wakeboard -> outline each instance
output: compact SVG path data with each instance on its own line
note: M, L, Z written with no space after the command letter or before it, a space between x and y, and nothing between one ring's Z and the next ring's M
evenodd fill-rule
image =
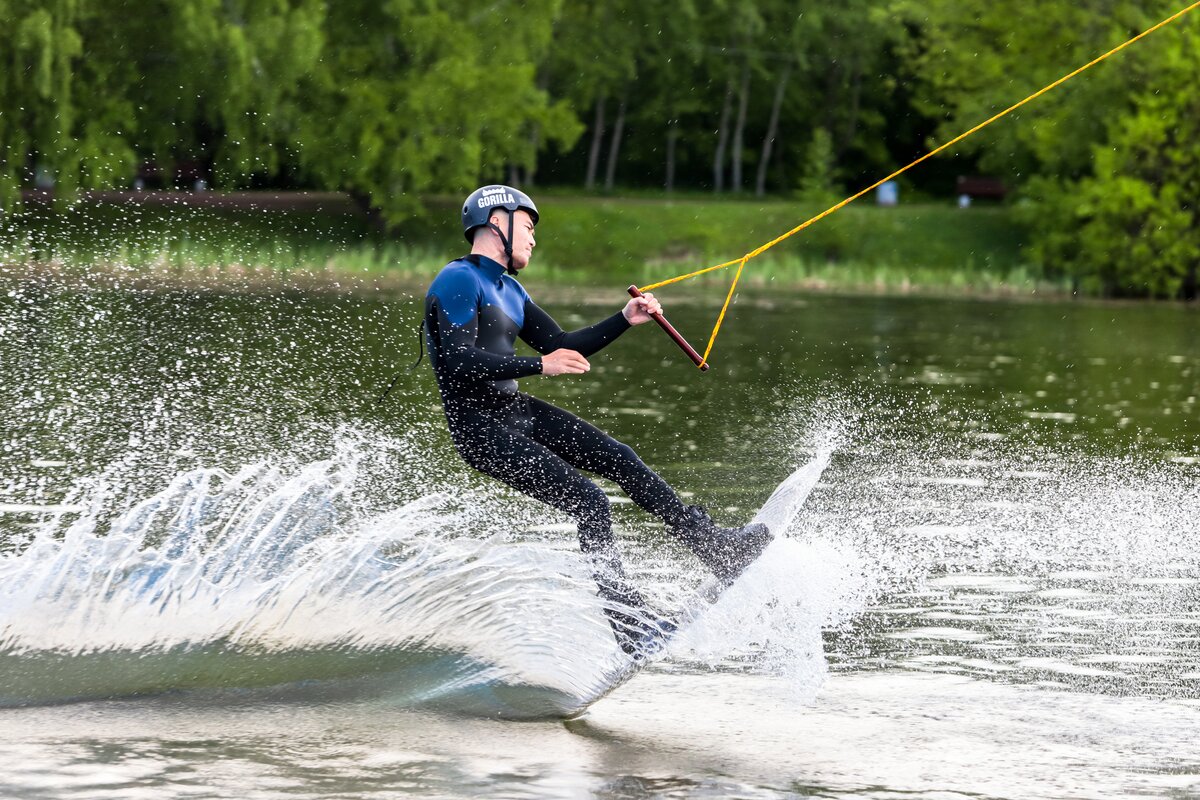
M662 633L646 641L638 652L624 659L615 668L605 672L599 680L567 702L564 696L554 698L566 718L579 716L590 706L628 682L650 664L662 658L673 639L694 623L731 587L743 581L754 580L756 568L770 561L773 550L777 547L829 462L830 453L824 450L814 459L795 470L782 481L755 515L751 522L765 524L774 538L754 561L729 584L714 577L696 590L672 620L674 624L663 629Z

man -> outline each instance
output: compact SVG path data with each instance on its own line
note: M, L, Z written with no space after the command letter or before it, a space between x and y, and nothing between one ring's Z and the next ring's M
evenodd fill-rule
M591 368L587 359L633 326L647 322L662 309L652 294L630 300L621 311L589 327L566 333L535 302L515 278L530 262L539 214L532 200L518 189L494 184L474 191L463 204L462 223L472 253L445 266L433 282L426 296L424 329L451 436L458 452L470 466L575 518L582 550L590 558L611 625L622 648L633 655L663 628L646 623L641 595L626 581L611 526L609 501L601 489L578 471L589 471L617 483L637 505L665 521L671 530L719 578L730 583L767 545L771 534L761 524L733 530L718 528L701 506L685 506L665 481L643 463L632 449L572 414L518 391L518 378L583 374ZM518 336L542 356L517 356L513 345Z

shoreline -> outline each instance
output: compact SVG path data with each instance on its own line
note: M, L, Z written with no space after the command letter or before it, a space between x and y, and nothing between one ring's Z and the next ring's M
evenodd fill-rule
M93 265L84 270L55 261L16 265L0 263L0 290L33 284L43 290L77 292L101 290L147 293L193 292L208 294L238 294L303 293L416 297L422 295L436 271L358 271L335 269L286 269L264 265L218 265L177 267L163 263L149 269L127 265ZM1048 284L1034 286L999 283L991 287L942 285L910 282L839 282L818 278L796 280L785 277L744 276L737 292L759 303L772 302L761 294L776 291L832 297L867 297L1031 303L1079 303L1114 306L1199 307L1186 301L1109 298L1077 293ZM611 292L599 281L577 281L549 267L544 276L531 275L526 284L541 298L553 302L608 303L630 283L630 275L613 281ZM725 293L728 284L722 280L719 285L671 287L671 303L693 305Z
M391 236L373 231L345 194L309 192L142 192L82 192L75 207L56 212L48 195L29 196L28 213L0 222L0 284L34 283L60 290L110 289L220 293L305 292L399 295L421 294L438 269L465 249L460 227L442 213ZM1087 278L1078 292L1067 277L1045 277L1042 269L1028 262L1021 228L1007 208L998 206L962 211L933 203L893 208L853 207L779 252L765 255L748 266L739 288L746 293L802 293L827 296L896 297L1027 302L1080 302L1190 306L1187 301L1107 297ZM786 227L812 209L785 199L639 198L637 213L629 213L624 198L553 194L555 212L543 235L526 283L540 298L576 297L630 284L645 285L720 262ZM659 291L674 302L722 300L733 275L723 270ZM430 197L431 205L450 199Z

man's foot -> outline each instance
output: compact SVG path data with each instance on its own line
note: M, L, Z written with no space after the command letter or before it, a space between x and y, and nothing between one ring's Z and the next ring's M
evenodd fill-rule
M618 625L610 618L620 648L636 662L646 660L661 651L677 628L675 623L664 617L654 617L636 620L624 614L624 624Z
M731 529L718 527L702 506L690 506L686 508L687 515L682 523L672 526L671 532L693 551L713 574L727 585L732 583L762 552L774 538L770 531L763 523L754 523L738 528Z
M643 598L626 577L618 554L615 549L608 549L590 554L599 595L605 602L604 611L619 647L636 661L641 661L661 650L667 636L675 630L675 625L670 621L655 614L647 609Z

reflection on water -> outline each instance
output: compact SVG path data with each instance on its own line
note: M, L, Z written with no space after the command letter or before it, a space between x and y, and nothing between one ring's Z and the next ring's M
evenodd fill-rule
M812 707L795 708L773 678L655 672L631 684L583 719L566 723L510 723L391 708L377 703L166 699L7 711L0 790L9 796L127 798L175 796L276 798L342 796L392 798L406 796L597 797L774 797L810 795L837 797L1061 797L1186 796L1195 789L1200 760L1186 743L1195 737L1196 709L1134 698L1110 698L1101 704L1085 695L947 676L871 673L834 678Z
M576 722L504 723L429 703L430 695L534 670L565 686L615 656L591 594L567 522L476 477L453 455L427 369L402 373L389 402L376 407L375 396L414 354L414 299L56 292L16 285L0 293L0 406L10 410L0 441L0 683L9 704L143 693L153 698L0 709L0 794L25 797L298 796L896 796L1115 796L1200 791L1193 737L1200 721L1200 463L1198 320L1191 309L742 295L718 342L711 373L697 374L656 330L638 329L594 360L587 378L529 381L526 388L583 414L628 443L679 488L729 521L748 515L787 472L832 439L834 458L791 531L807 560L770 579L789 588L712 617L662 661ZM693 562L635 507L613 505L632 573L657 605L672 609L700 579ZM681 301L671 315L686 334L701 339L709 308Z

